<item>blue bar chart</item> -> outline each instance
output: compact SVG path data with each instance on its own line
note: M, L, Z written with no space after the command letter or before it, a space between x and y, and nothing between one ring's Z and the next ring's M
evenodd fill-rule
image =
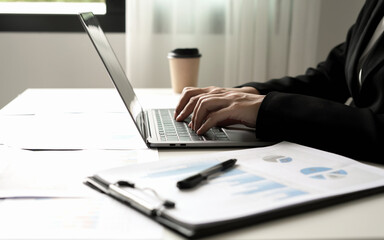
M216 187L228 189L227 193L233 197L240 196L262 196L269 199L271 201L279 201L307 194L307 192L297 189L291 187L286 184L270 179L264 176L253 173L240 168L234 167L210 179L208 185L199 188ZM182 165L171 168L161 169L152 172L146 175L145 178L161 180L165 180L171 178L175 180L179 180L197 173L218 163L218 161L204 162L192 163L188 165ZM278 162L285 159L283 162L289 158L291 162L293 158L282 157L273 157Z

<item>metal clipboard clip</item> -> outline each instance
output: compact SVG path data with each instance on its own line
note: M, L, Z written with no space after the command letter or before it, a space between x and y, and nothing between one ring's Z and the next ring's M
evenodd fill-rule
M135 184L128 181L118 181L112 184L108 184L103 181L97 177L88 177L86 183L88 185L92 185L92 187L97 189L105 193L114 197L119 200L124 202L141 211L148 215L155 216L159 216L164 209L171 209L175 207L175 203L169 200L164 199L158 195L156 191L150 188L139 188L135 186Z

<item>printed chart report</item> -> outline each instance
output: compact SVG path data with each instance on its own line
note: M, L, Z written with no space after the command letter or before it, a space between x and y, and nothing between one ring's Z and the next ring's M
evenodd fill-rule
M163 211L169 216L189 224L197 225L233 219L262 213L277 209L327 197L384 186L384 171L341 156L290 143L285 142L269 147L226 152L219 154L188 157L181 159L168 160L147 164L123 167L104 171L96 175L111 183L121 180L130 181L143 188L150 188L156 190L157 194L176 203L176 208ZM204 182L194 189L182 191L176 187L176 182L226 160L231 158L237 158L237 163L235 167Z

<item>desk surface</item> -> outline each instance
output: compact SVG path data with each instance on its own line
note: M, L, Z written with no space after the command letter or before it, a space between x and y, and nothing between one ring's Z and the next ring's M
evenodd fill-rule
M279 219L214 236L213 239L246 239L384 239L384 229L382 225L382 218L384 214L384 194L377 195L305 213ZM75 111L84 110L100 112L107 111L124 111L125 109L115 89L28 89L0 111L1 114L33 114L39 112L46 112ZM168 89L137 89L137 95L144 108L175 107L179 96ZM219 152L233 149L185 149L181 150L169 149L160 149L158 152L160 160L167 158L175 158L187 155ZM180 239L180 236L164 228L161 235L165 239Z

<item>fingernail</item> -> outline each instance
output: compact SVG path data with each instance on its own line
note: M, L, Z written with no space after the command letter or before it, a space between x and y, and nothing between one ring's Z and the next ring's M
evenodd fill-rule
M180 119L183 114L183 112L180 112L177 116L176 118L178 121L179 117Z

